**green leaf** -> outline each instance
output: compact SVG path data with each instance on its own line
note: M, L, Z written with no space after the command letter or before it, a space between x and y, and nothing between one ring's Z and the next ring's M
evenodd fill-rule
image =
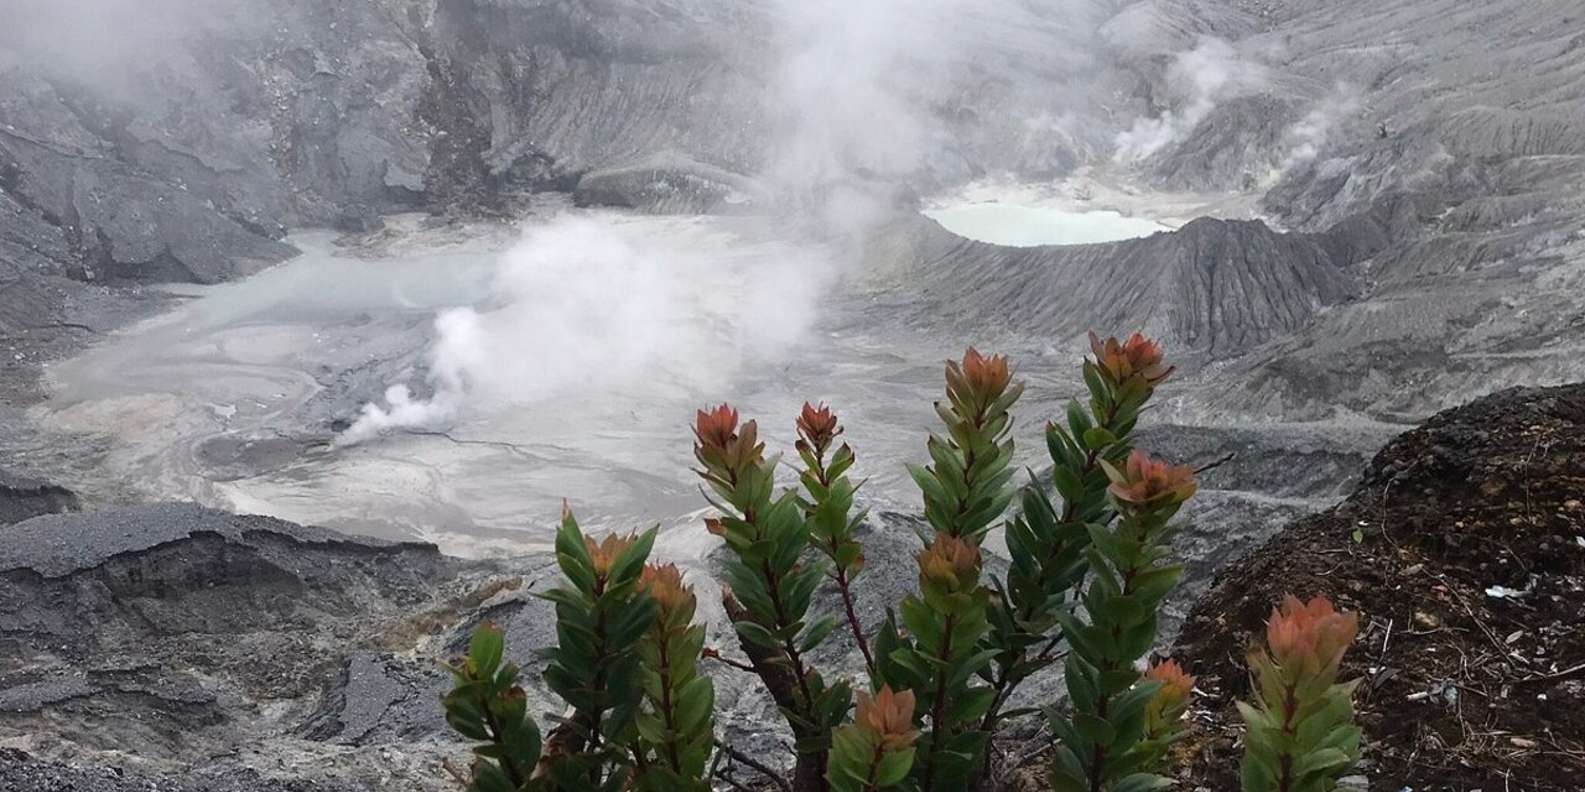
M487 677L493 676L501 661L504 650L504 632L492 625L484 624L476 629L470 641L469 659L474 669L480 676Z
M1117 437L1108 429L1101 427L1097 427L1083 432L1082 438L1086 446L1091 449L1101 449L1117 442Z
M805 631L799 647L799 653L807 653L820 644L834 629L839 623L837 618L833 615L828 614L818 620Z
M1172 779L1148 773L1138 773L1125 777L1112 788L1112 792L1150 792L1171 787L1174 783Z
M1100 745L1110 745L1116 738L1116 731L1112 724L1105 719L1088 712L1074 712L1072 722L1076 730L1088 740Z
M876 787L882 789L898 784L907 776L913 765L916 749L910 748L905 750L890 752L883 755L876 772Z
M657 534L658 528L651 528L639 536L638 540L625 550L612 565L609 578L614 581L625 581L637 578L650 553Z
M756 622L742 620L733 623L737 631L745 640L754 644L769 649L778 650L782 647L780 641L767 629Z
M910 475L923 493L927 501L946 502L950 500L949 495L929 469L919 465L910 463L905 466Z

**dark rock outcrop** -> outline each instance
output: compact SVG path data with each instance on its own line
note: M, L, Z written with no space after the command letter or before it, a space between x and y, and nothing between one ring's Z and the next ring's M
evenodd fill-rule
M19 476L0 469L0 527L23 521L41 515L80 510L81 505L76 494L65 488L45 482Z
M313 705L334 680L341 658L361 645L395 649L419 637L396 629L410 615L438 602L436 582L455 577L462 567L427 545L379 543L269 519L226 514L188 505L158 505L106 512L42 516L7 527L0 548L0 730L31 731L44 716L56 735L91 747L131 750L147 756L190 756L205 745L226 744Z

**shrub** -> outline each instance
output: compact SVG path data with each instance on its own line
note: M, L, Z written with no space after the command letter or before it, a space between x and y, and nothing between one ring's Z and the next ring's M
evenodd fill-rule
M1196 490L1193 473L1135 451L1131 434L1155 390L1173 374L1157 345L1142 337L1103 340L1091 335L1092 358L1082 364L1087 400L1068 404L1063 421L1045 426L1052 497L1036 478L1015 490L1013 410L1023 391L1005 357L969 352L946 366L946 400L935 405L944 429L925 440L930 464L908 468L924 499L916 589L870 631L856 611L853 587L866 566L850 473L857 461L831 408L806 404L795 422L798 488L778 490L779 455L767 455L756 425L725 404L696 414L694 453L714 515L705 524L729 550L722 600L747 663L732 663L759 676L795 738L789 787L797 791L962 790L983 787L990 768L989 741L1003 722L1041 710L1008 708L1020 684L1064 656L1070 709L1045 712L1057 740L1050 775L1055 790L1137 792L1169 784L1157 774L1181 728L1194 680L1170 660L1140 672L1138 664L1156 643L1159 608L1182 572L1170 559L1171 520ZM479 630L445 701L448 720L463 736L480 742L471 788L484 792L549 789L707 789L712 771L712 683L698 668L701 656L720 657L693 622L696 603L676 567L645 567L655 532L588 540L568 512L557 534L556 555L566 584L542 596L556 604L557 641L544 680L571 708L544 740L526 710L517 667L502 661L503 636L489 625ZM1274 657L1251 656L1262 695L1250 709L1252 758L1245 763L1246 790L1297 792L1330 787L1281 785L1289 775L1308 783L1339 768L1359 733L1347 731L1348 687L1332 686L1343 623L1309 609L1290 616L1286 604L1271 633ZM810 654L828 640L849 640L864 659L864 674L853 681L814 667ZM1004 523L1010 562L1005 580L986 577L981 544L1016 496L1020 508ZM841 612L817 607L814 595L824 583L836 590ZM1282 695L1315 696L1319 709L1287 712ZM769 768L722 745L719 750L759 768Z
M1336 612L1331 602L1322 596L1303 603L1290 595L1272 613L1266 629L1266 648L1252 647L1248 658L1256 704L1237 704L1248 727L1242 773L1243 792L1329 792L1357 761L1361 732L1353 722L1352 693L1358 682L1336 683L1342 657L1357 635L1357 614Z

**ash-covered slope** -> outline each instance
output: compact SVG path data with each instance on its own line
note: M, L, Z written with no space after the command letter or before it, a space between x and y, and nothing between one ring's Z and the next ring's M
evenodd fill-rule
M1585 286L1585 134L1585 12L1568 2L1542 2L1510 8L1435 0L1330 3L1141 1L1111 13L1096 33L1119 82L1114 159L1104 167L1164 190L1232 191L1260 196L1266 224L1199 220L1149 239L1074 247L1002 248L956 239L920 219L891 223L867 251L892 285L915 285L900 311L916 322L971 332L992 328L1065 340L1093 327L1145 327L1187 354L1224 362L1210 384L1219 410L1287 420L1321 420L1350 410L1387 421L1413 420L1510 384L1551 384L1585 377L1585 310L1572 296Z

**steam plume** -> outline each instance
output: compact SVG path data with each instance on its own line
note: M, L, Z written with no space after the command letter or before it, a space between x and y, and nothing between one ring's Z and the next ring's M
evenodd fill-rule
M434 395L418 399L405 384L391 386L380 403L365 404L359 419L336 440L340 446L362 442L398 427L434 427L452 422L470 410L489 410L512 404L552 403L559 399L597 399L616 392L677 396L706 391L722 393L745 362L777 360L808 330L820 295L834 272L817 249L749 242L718 229L705 219L691 221L599 215L594 218L566 216L529 230L503 257L491 288L492 307L458 307L438 314L426 381Z
M1245 58L1226 41L1212 37L1202 37L1194 49L1178 54L1166 75L1167 87L1175 108L1153 118L1140 118L1129 129L1117 134L1114 160L1121 164L1145 159L1187 135L1223 101L1252 91L1268 81L1264 67Z

